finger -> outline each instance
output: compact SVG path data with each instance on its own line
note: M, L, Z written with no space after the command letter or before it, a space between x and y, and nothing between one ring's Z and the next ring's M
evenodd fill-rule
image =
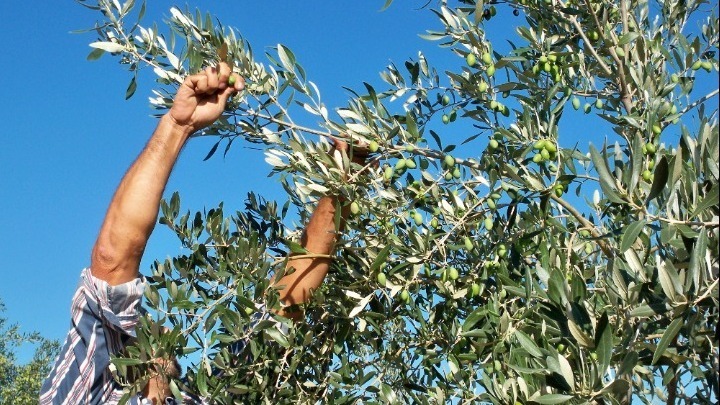
M205 71L205 75L207 78L207 88L205 92L207 94L211 94L215 93L218 88L219 84L218 71L216 67L208 67Z
M235 92L236 91L240 91L244 89L245 87L245 82L244 78L239 75L235 73L234 73L230 76L235 78L234 85L233 84Z
M228 80L231 74L232 73L230 68L227 63L224 62L220 62L218 66L219 78L219 88L223 90L225 89L228 83Z
M204 94L207 90L207 75L203 70L203 72L193 75L187 77L184 83L186 85L197 95L200 94Z

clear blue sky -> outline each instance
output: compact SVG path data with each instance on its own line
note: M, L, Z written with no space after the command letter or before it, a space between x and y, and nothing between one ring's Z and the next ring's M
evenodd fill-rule
M69 31L91 27L99 15L71 1L39 0L30 2L0 1L0 38L4 39L0 59L3 69L2 84L0 142L0 297L8 307L5 316L27 331L35 330L50 338L63 339L69 325L69 304L81 269L89 264L89 256L108 203L123 174L144 145L156 124L147 100L152 88L152 71L145 71L136 95L129 101L123 99L130 75L108 54L97 62L86 62L94 34L73 34ZM417 10L425 1L397 0L387 11L379 12L385 0L344 1L330 0L306 2L285 0L270 2L229 1L197 2L190 5L215 14L226 26L233 26L250 41L257 56L280 42L290 47L322 93L328 109L344 106L349 95L341 86L362 89L362 81L380 84L378 73L392 61L399 65L422 49L432 64L457 69L464 60L417 36L428 29L441 29L441 24L429 10ZM206 162L202 161L214 141L195 139L187 145L166 189L167 195L180 190L184 209L201 210L224 200L228 213L240 208L248 190L284 201L284 194L275 179L265 177L271 168L264 163L262 152L236 144L225 159L219 154ZM147 270L152 261L181 251L174 235L159 225L147 248L141 270ZM513 17L508 8L499 7L498 16L487 24L488 31L510 36L513 25L525 23L523 17ZM168 16L172 1L149 0L145 26ZM586 119L569 123L570 131L591 127ZM608 130L593 135L597 144L612 133Z

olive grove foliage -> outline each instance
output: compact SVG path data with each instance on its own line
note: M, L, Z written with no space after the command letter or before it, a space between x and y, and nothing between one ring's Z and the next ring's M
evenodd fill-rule
M248 80L247 90L233 98L220 121L196 136L215 136L218 141L207 157L240 141L264 146L266 160L289 196L284 205L250 194L243 212L225 213L222 206L193 214L183 211L177 194L163 204L160 221L176 233L186 253L152 265L146 297L155 320L171 326L170 334L148 321L139 331L138 344L114 362L121 376L129 365L142 371L153 354L189 355L194 365L172 386L218 403L449 403L617 403L660 400L708 403L718 396L718 152L717 89L701 92L694 82L718 75L718 7L703 1L585 0L511 0L493 5L474 0L433 2L423 12L435 12L442 28L423 35L458 61L456 70L440 72L421 54L381 73L385 86L356 89L347 105L330 110L290 49L280 44L261 63L237 31L221 25L213 16L172 8L166 27L142 24L145 3L85 0L80 3L101 13L89 60L110 52L135 75L150 66L160 84L150 102L159 110L167 109L182 78L222 59ZM330 274L305 309L305 321L258 319L258 305L273 309L279 301L267 278L285 269L287 253L306 254L298 244L299 231L285 226L291 208L306 219L318 197L330 193L342 196L353 212L343 233ZM365 143L373 153L366 166L353 165L346 157L328 155L328 135ZM505 33L485 32L484 23L498 12L519 14L518 27ZM562 128L585 114L599 117L580 139ZM316 127L302 126L309 114L321 123ZM351 163L355 171L348 182L342 176ZM467 131L457 143L447 134ZM134 75L127 96L137 88Z
M9 324L6 318L0 316L0 405L28 405L37 404L39 393L43 380L50 370L52 362L59 351L60 346L58 341L45 339L37 333L22 333L19 326L15 324ZM20 364L17 358L17 349L28 344L36 345L32 359L25 364ZM0 299L0 314L4 313L6 307Z

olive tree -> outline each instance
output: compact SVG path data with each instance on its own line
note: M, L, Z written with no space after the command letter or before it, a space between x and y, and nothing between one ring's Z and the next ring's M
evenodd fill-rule
M705 1L579 0L436 1L423 7L436 15L442 28L423 35L457 61L456 69L441 72L421 53L380 73L385 84L355 89L346 106L325 106L318 89L289 48L280 44L260 61L238 31L222 25L212 15L172 8L166 25L142 25L145 3L85 0L80 3L101 13L89 60L111 52L133 73L126 96L134 94L137 75L149 66L159 82L151 103L160 111L168 108L182 77L223 60L247 80L247 89L232 99L220 120L198 135L218 139L207 158L241 141L263 147L269 168L288 196L279 203L250 193L243 210L227 214L222 206L193 213L181 207L178 194L163 203L160 222L176 233L185 252L151 267L145 296L152 316L138 331L138 343L113 362L120 377L131 367L142 372L153 354L172 353L192 361L184 377L172 382L174 393L185 390L215 403L539 403L649 403L655 399L707 403L718 399L718 91L712 85L717 79L718 9ZM328 277L296 322L276 316L258 318L259 307L276 308L280 302L268 279L285 271L288 254L311 255L298 245L299 231L288 226L288 216L307 217L319 195L336 194L351 211ZM365 166L328 152L331 135L365 147L372 153ZM519 26L502 32L486 32L484 24L498 13L515 13ZM565 128L581 119L592 123L579 138ZM141 386L143 378L127 382L129 394ZM158 324L170 325L171 332L162 334ZM348 181L342 176L351 165L354 172ZM310 116L320 124L303 126Z
M46 339L36 332L30 333L22 333L19 325L9 323L7 318L0 317L0 405L28 405L37 404L39 393L43 379L50 372L51 362L58 353L60 347L58 341ZM34 345L35 349L32 358L27 363L23 364L18 360L17 350L26 345ZM4 314L5 308L4 303L0 299L0 314Z

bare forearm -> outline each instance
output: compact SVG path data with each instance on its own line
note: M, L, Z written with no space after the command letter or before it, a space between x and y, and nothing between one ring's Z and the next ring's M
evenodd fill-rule
M111 202L92 254L91 267L94 275L115 285L137 278L140 260L148 239L153 229L157 216L160 200L173 167L189 133L185 128L177 125L166 115L160 122L153 135L142 152L124 176Z
M331 259L322 257L310 258L295 258L291 256L288 262L288 269L293 268L293 272L274 282L278 286L282 286L280 293L280 298L284 305L294 305L306 302L310 299L311 293L321 285L329 269ZM307 250L308 254L317 255L329 255L333 252L338 233L342 227L342 223L336 225L336 213L340 203L334 196L321 198L306 227L300 244ZM296 318L301 314L297 313L283 312L282 315ZM341 223L345 216L341 215Z

